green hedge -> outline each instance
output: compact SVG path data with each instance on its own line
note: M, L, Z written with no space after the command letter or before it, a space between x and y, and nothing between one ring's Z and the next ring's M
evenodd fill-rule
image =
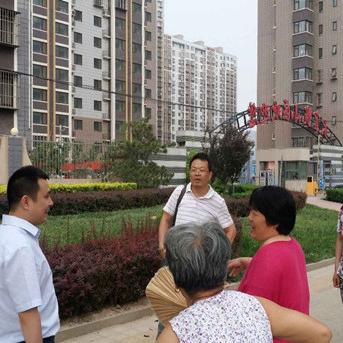
M327 189L326 192L326 199L330 201L336 202L343 203L343 189L340 189L336 188L338 189Z
M65 193L85 192L94 191L105 191L124 190L128 190L137 189L137 183L113 182L105 182L107 183L100 182L95 183L87 183L67 184L63 184L53 183L49 184L50 190L54 193L64 192ZM0 194L6 194L6 185L0 185Z

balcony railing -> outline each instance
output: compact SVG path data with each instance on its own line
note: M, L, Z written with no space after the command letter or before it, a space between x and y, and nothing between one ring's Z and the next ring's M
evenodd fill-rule
M16 109L17 107L17 74L13 72L1 71L0 72L0 108Z
M2 44L10 46L14 46L14 47L18 45L18 20L17 15L18 13L12 10L7 9L3 8L0 7L0 45Z

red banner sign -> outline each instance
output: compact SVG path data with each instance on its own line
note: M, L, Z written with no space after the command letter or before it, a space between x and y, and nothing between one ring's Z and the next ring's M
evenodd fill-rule
M322 136L326 137L328 133L328 128L327 121L321 118L318 111L313 112L312 106L307 106L302 110L299 111L298 105L291 106L286 98L281 105L274 102L271 106L264 103L260 106L256 107L255 103L249 103L248 112L250 117L249 122L250 129L259 124L265 124L276 120L280 120L292 122L296 124L301 124L301 126L307 126L315 131Z

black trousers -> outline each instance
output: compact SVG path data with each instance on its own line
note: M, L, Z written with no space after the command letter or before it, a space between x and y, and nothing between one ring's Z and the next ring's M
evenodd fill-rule
M49 337L43 338L43 343L55 343L55 336L51 336ZM25 343L25 341L21 341L23 342L18 342L21 343Z

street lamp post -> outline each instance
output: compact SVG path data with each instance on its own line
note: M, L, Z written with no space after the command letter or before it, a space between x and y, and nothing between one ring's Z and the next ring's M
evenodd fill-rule
M317 181L319 187L320 173L320 140L321 136L319 135L318 134L318 138L317 155Z

